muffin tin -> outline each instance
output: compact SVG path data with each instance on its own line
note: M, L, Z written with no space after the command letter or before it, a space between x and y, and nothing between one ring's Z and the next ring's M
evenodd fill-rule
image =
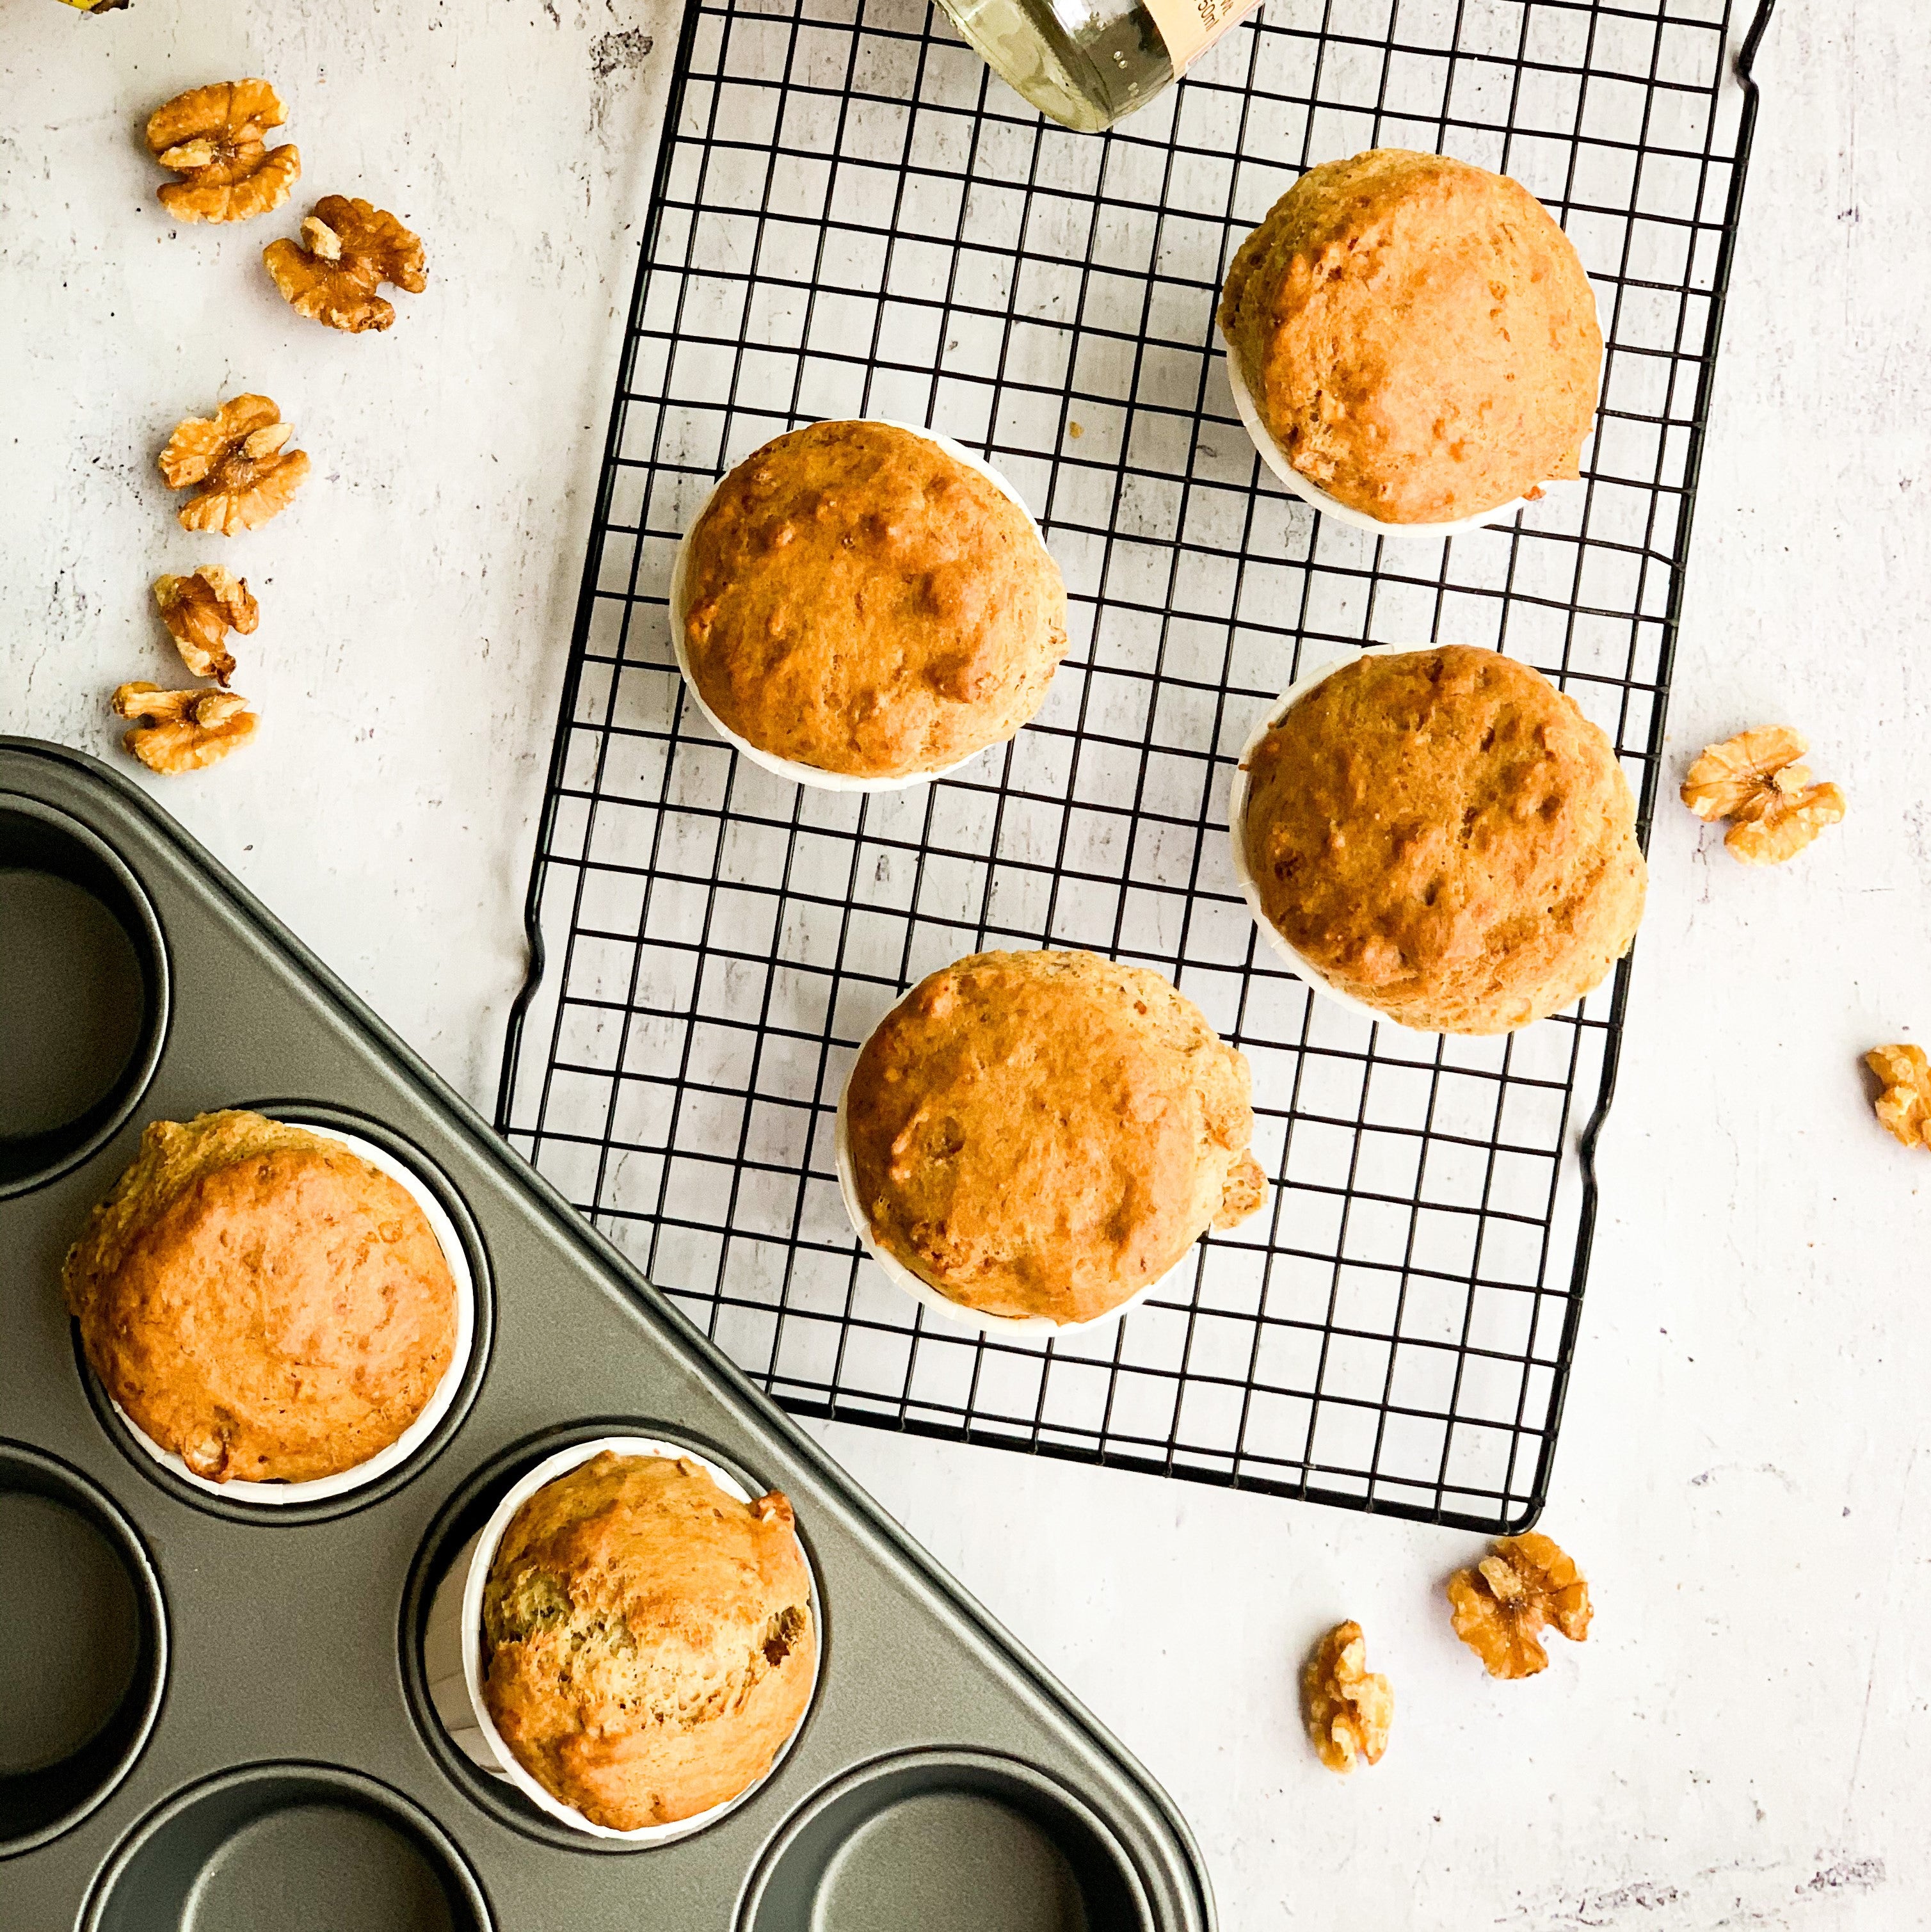
M0 1062L37 1070L31 1117L10 1081L1 1119L0 1598L10 1632L0 1668L0 1922L13 1932L213 1932L301 1922L468 1932L661 1926L788 1932L871 1926L1204 1932L1214 1919L1206 1877L1186 1826L1141 1768L691 1326L144 794L78 754L11 738L0 749ZM475 1348L446 1415L413 1456L362 1489L268 1510L199 1491L139 1452L82 1363L59 1294L59 1261L85 1214L127 1162L145 1122L241 1105L349 1132L387 1149L430 1184L468 1256L477 1286ZM790 1754L748 1800L695 1835L644 1849L574 1833L474 1764L436 1718L422 1642L437 1584L519 1475L571 1444L627 1432L685 1440L753 1488L779 1486L790 1497L817 1581L823 1666L813 1705Z

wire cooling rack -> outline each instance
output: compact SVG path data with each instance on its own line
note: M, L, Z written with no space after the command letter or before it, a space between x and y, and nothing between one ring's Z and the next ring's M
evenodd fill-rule
M693 0L687 11L607 446L528 908L533 970L511 1022L498 1126L759 1383L796 1411L1490 1529L1525 1526L1542 1504L1576 1334L1595 1203L1590 1145L1611 1096L1628 969L1573 1011L1503 1040L1436 1039L1370 1025L1313 996L1258 941L1230 870L1225 814L1233 760L1259 712L1303 668L1357 642L1444 640L1504 648L1552 675L1614 738L1649 820L1700 445L1756 100L1747 68L1768 0L1734 62L1726 0L1273 0L1163 97L1102 138L1065 133L1023 106L921 0ZM835 1106L859 1042L910 983L961 954L1045 944L1090 948L1169 974L1252 1063L1258 1154L1274 1180L1266 1214L1204 1243L1146 1304L1098 1336L991 1340L920 1308L862 1258L841 1207L832 1156ZM1369 537L1321 519L1278 489L1240 430L1211 326L1219 283L1238 242L1306 166L1377 144L1440 149L1515 175L1558 212L1594 280L1609 344L1602 412L1585 473L1503 527L1437 543ZM1036 722L942 783L869 797L798 789L740 760L695 713L672 661L664 602L675 543L718 475L770 436L818 418L865 414L930 423L986 452L1039 514L1071 593L1072 648Z

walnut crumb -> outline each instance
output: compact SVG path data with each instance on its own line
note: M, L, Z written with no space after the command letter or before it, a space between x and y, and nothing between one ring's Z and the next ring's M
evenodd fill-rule
M239 694L220 689L167 692L149 682L133 682L118 686L109 702L112 711L133 724L123 739L124 747L157 774L177 775L217 762L253 736L258 722Z
M249 635L257 628L259 608L245 583L218 566L205 565L188 576L161 575L153 587L158 610L187 668L196 676L215 678L225 687L236 665L225 641L229 630Z
M1811 771L1800 762L1807 749L1807 741L1793 729L1780 726L1757 728L1705 750L1687 773L1680 794L1685 805L1705 821L1731 820L1724 844L1739 862L1751 864L1780 864L1807 846L1825 826L1841 821L1847 805L1843 790L1834 783L1813 783Z
M1456 1634L1478 1655L1492 1676L1509 1680L1527 1677L1546 1670L1549 1660L1539 1636L1552 1624L1564 1637L1579 1642L1586 1640L1592 1616L1588 1584L1570 1558L1547 1535L1533 1533L1500 1539L1475 1569L1456 1571L1447 1586Z
M1880 1123L1906 1147L1931 1147L1931 1060L1923 1047L1911 1044L1899 1044L1875 1048L1866 1055L1867 1064L1883 1087L1874 1105Z
M1303 1714L1310 1740L1324 1766L1339 1773L1351 1772L1359 1763L1376 1764L1384 1754L1392 1720L1394 1698L1387 1678L1366 1671L1365 1640L1360 1624L1350 1621L1336 1625L1322 1636L1304 1668L1302 1683Z
M264 80L251 79L202 86L177 96L154 111L146 125L146 142L159 162L183 177L160 188L157 196L169 214L182 222L237 222L271 211L284 204L301 171L298 149L289 143L268 150L263 139L268 129L282 124L286 114L273 87Z
M385 282L415 293L427 286L422 244L394 215L362 200L331 196L322 198L300 225L301 242L278 239L263 250L263 263L284 299L299 314L344 332L387 330L396 319L393 305L375 292Z
M214 419L188 418L177 426L157 460L165 481L172 490L199 486L196 494L177 513L183 528L229 535L265 524L286 507L308 472L310 460L305 452L287 448L294 428L280 420L278 407L266 397L250 394L235 397L220 406Z

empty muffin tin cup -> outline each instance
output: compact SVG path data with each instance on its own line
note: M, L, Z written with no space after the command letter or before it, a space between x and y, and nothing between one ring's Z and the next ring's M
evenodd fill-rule
M517 1760L493 1723L484 1697L483 1605L485 1588L500 1540L521 1506L541 1489L606 1450L620 1456L687 1460L700 1466L724 1492L747 1504L755 1497L737 1476L688 1444L653 1438L615 1435L574 1444L541 1460L510 1487L484 1526L456 1556L437 1586L423 1632L423 1665L430 1702L451 1742L484 1772L504 1780L545 1815L583 1834L640 1849L667 1844L692 1835L735 1810L766 1784L784 1761L811 1712L822 1670L822 1596L808 1551L798 1538L811 1585L813 1692L796 1724L762 1775L734 1796L703 1812L670 1822L624 1831L598 1824L549 1791Z
M847 1105L850 1090L849 1076L837 1110L835 1135L835 1159L841 1200L853 1229L865 1252L893 1283L928 1309L951 1321L992 1336L1047 1336L1080 1334L1107 1328L1191 1263L1192 1249L1168 1274L1147 1284L1114 1306L1084 1322L1060 1322L1045 1315L1011 1316L974 1308L946 1297L878 1242L857 1188L848 1138Z
M168 1666L167 1618L158 1578L138 1534L108 1495L75 1470L26 1444L0 1440L0 1611L9 1636L0 1656L0 1860L34 1850L79 1822L113 1791L139 1759L161 1709Z
M1387 644L1350 649L1298 678L1263 715L1243 747L1231 783L1228 812L1231 862L1240 888L1264 939L1297 975L1326 999L1375 1024L1415 1031L1330 981L1321 968L1285 938L1268 916L1248 858L1246 824L1249 792L1249 764L1269 731L1297 703L1336 672L1369 656L1395 656L1433 648L1427 644Z
M1242 424L1264 464L1289 492L1333 520L1379 536L1440 540L1506 522L1528 506L1529 500L1520 496L1483 512L1458 519L1429 522L1398 522L1379 520L1332 496L1295 469L1264 421L1245 376L1239 356L1216 326L1216 334L1225 352L1228 382Z
M457 1333L451 1362L421 1412L398 1438L366 1461L322 1478L290 1481L217 1480L196 1474L181 1457L148 1436L115 1400L113 1412L132 1439L150 1460L201 1492L227 1501L271 1508L315 1503L356 1490L382 1478L412 1457L436 1431L460 1391L475 1344L478 1319L476 1286L466 1251L449 1215L433 1190L410 1165L386 1148L337 1129L292 1116L280 1116L289 1124L342 1144L399 1183L421 1208L450 1270L457 1292Z
M0 1199L40 1186L88 1158L118 1131L138 1102L158 1065L168 1028L169 980L166 945L154 908L125 862L95 832L55 807L16 793L0 794Z
M868 777L834 772L780 756L754 744L727 725L706 702L693 674L685 644L686 580L692 537L713 500L732 472L727 471L708 494L679 544L673 568L668 601L672 646L684 683L694 704L718 734L752 762L778 776L807 787L838 792L867 793L896 790L932 782L960 770L998 744L988 745L942 766L898 776ZM984 476L1021 510L1043 549L1045 539L1036 519L1012 484L981 458L946 434L926 427L883 418L853 418L899 430L925 440Z

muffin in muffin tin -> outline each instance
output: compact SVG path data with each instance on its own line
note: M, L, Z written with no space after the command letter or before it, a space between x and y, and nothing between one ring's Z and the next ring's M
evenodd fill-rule
M341 1132L229 1109L147 1126L136 1159L95 1210L65 1259L62 1285L87 1360L141 1448L193 1484L244 1502L307 1502L374 1480L426 1438L455 1393L474 1336L473 1287L460 1240L431 1190L389 1154Z

